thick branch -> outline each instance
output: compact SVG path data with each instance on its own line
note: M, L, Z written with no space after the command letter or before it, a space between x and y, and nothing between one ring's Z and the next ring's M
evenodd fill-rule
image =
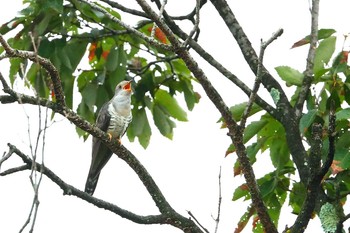
M99 207L110 211L122 217L130 220L136 223L145 224L163 224L167 222L166 216L162 215L152 215L144 216L138 215L126 210L119 207L111 203L102 200L92 196L72 186L65 182L53 172L48 168L39 163L35 162L28 156L23 153L17 148L14 145L8 144L10 151L18 155L22 159L25 164L17 169L10 169L1 173L0 174L2 176L8 175L18 171L29 170L35 167L39 171L46 175L49 179L60 187L63 191L65 195L71 195L76 196L82 199Z
M294 110L290 104L288 99L279 83L271 75L263 65L262 67L262 75L261 77L262 83L267 90L270 91L274 88L278 91L279 99L277 103L277 111L272 113L275 118L282 123L286 131L286 138L291 154L299 172L299 177L305 185L308 183L307 177L309 177L309 170L306 163L307 154L301 139L298 124L299 126L299 120L295 115ZM252 71L256 74L258 66L258 58L248 38L225 0L210 0L226 24L239 46L246 60Z
M168 26L158 16L144 0L136 0L142 8L154 21L158 26L166 35L174 47L175 51L184 61L189 69L199 81L209 98L220 112L226 123L229 130L229 135L237 150L238 157L242 166L243 173L249 187L254 207L256 208L261 221L267 232L277 232L276 228L268 214L267 209L262 200L262 197L255 178L254 172L248 158L247 159L245 147L242 140L243 136L243 129L239 127L232 117L231 113L218 92L212 85L203 71L198 65L187 50L183 47L181 42L177 38Z
M307 188L307 194L300 212L292 228L291 229L291 233L302 233L305 229L312 216L312 214L315 208L318 195L320 189L320 185L322 178L318 175L320 168L320 161L322 153L322 124L314 124L313 127L312 140L311 144L309 161L308 163L310 167L310 177L309 182Z
M20 103L26 103L36 105L45 106L62 115L77 126L94 136L101 139L118 157L122 159L133 169L148 191L163 217L161 218L166 218L166 222L163 222L174 226L183 230L187 229L190 232L201 232L201 231L192 220L186 218L177 213L169 204L165 198L157 185L145 168L134 155L123 146L115 141L110 141L108 135L98 128L93 126L70 109L69 108L60 106L56 103L44 99L16 93L13 90L15 96L0 96L0 101L2 101L2 97L8 102L13 102L18 101L17 96L20 96ZM67 186L63 183L57 183L63 190L74 191L72 194L77 196L104 209L105 205L102 206L100 199L89 199L89 197L85 197L85 195L90 196L71 186ZM66 190L62 188L66 186ZM52 175L50 174L45 174L46 175Z

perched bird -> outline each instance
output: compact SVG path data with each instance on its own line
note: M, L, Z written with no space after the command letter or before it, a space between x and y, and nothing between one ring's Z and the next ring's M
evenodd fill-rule
M111 100L103 105L98 114L96 122L96 126L100 128L103 131L107 132L110 137L110 140L115 139L119 141L126 131L127 128L132 119L131 108L131 81L122 81L117 85L115 90L115 94ZM99 138L93 137L92 144L92 159L90 168L85 186L85 192L91 195L94 193L100 173L102 169L108 161L113 153Z

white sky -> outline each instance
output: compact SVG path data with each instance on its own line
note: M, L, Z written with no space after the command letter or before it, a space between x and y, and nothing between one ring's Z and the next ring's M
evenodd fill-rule
M154 127L150 147L146 151L136 142L130 143L125 136L123 144L139 158L151 174L172 206L178 211L186 216L186 210L190 210L204 226L213 232L215 224L211 215L216 216L218 197L218 179L219 167L222 166L222 192L223 200L219 233L233 232L248 203L236 202L231 201L233 190L244 181L241 177L233 177L232 166L237 156L231 155L224 159L224 153L230 142L226 134L226 130L219 129L220 125L216 123L220 115L206 97L202 89L197 85L196 90L200 92L202 97L200 104L188 114L189 122L177 124L173 141L163 138ZM309 33L310 27L308 1L281 0L238 0L230 1L233 10L257 51L260 45L260 38L267 39L279 28L284 28L284 34L267 49L264 60L267 68L274 74L274 67L281 65L288 65L300 71L304 71L307 48L290 49L291 45ZM127 232L181 232L175 228L166 226L150 226L138 225L74 197L62 195L62 191L48 179L44 178L40 192L40 204L35 233L50 232ZM85 142L78 138L73 125L64 120L56 123L48 129L45 153L45 164L68 183L83 189L90 163L91 138ZM94 196L103 199L140 214L153 214L158 213L151 199L130 168L121 160L114 156L103 170ZM254 78L241 56L236 44L222 21L209 1L201 12L201 31L200 42L204 48L233 72L251 86ZM27 172L0 178L0 232L18 232L28 216L33 194ZM29 154L27 129L28 123L25 112L30 116L29 121L33 135L37 132L37 107L14 105L0 105L1 118L0 125L0 154L7 150L7 142L14 144L20 149ZM350 17L348 13L350 2L346 0L322 0L321 7L319 28L335 28L339 35L349 32ZM248 100L233 84L223 79L221 75L200 59L200 65L228 104L231 105ZM13 17L21 4L21 0L13 0L0 8L0 25ZM193 6L195 1L181 0L169 1L167 10L173 12ZM258 177L273 170L267 159L260 156L258 161L254 166ZM279 229L282 230L286 224L292 224L295 217L290 214L291 208L287 207L280 221ZM306 232L314 232L321 229L318 220L313 220ZM7 77L8 65L7 61L0 61L1 72ZM22 164L19 159L11 158L7 166ZM245 232L250 232L250 224ZM16 88L21 89L20 83Z

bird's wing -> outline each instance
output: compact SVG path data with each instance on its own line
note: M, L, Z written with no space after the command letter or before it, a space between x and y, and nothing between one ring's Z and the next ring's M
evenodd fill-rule
M93 137L92 144L92 157L91 164L88 176L85 187L85 192L86 192L92 195L96 187L99 176L102 169L108 161L113 153L100 139ZM108 102L102 106L97 118L96 126L100 128L101 130L106 132L108 128L110 120L110 116L108 112Z

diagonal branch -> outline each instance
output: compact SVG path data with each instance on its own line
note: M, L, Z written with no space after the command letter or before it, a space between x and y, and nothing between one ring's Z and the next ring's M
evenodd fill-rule
M23 153L15 146L11 144L8 144L9 150L13 153L18 155L22 160L26 164L22 166L15 169L10 169L1 173L0 172L0 176L4 176L27 169L27 170L31 170L32 167L36 167L37 171L42 171L49 179L60 187L63 191L65 195L71 195L76 196L86 201L99 207L110 211L117 214L122 217L130 220L137 223L144 224L159 224L166 223L167 220L165 216L161 214L159 215L153 215L143 216L135 214L119 207L111 203L102 200L92 196L80 190L65 182L52 171L48 168L39 163L35 162L28 156ZM35 163L35 166L32 164Z
M136 0L142 8L154 21L165 34L173 46L176 53L182 58L186 65L200 83L209 98L219 111L224 119L229 130L228 134L236 147L236 151L241 164L243 173L249 187L253 203L257 211L261 221L267 232L275 233L277 230L272 221L263 202L261 193L256 182L255 175L246 153L246 149L243 143L243 128L239 127L233 118L229 109L218 92L212 85L201 68L198 65L188 51L183 47L181 42L177 38L177 37L158 15L144 0Z
M202 232L193 221L179 214L172 208L151 176L139 160L126 148L115 141L110 141L108 135L97 127L93 126L66 106L61 106L57 103L45 99L39 98L17 93L12 90L7 90L3 90L10 95L8 96L0 96L0 103L4 98L7 103L12 103L17 101L23 104L30 104L44 106L49 108L55 112L60 114L83 130L98 138L110 148L112 152L127 163L135 172L151 196L154 202L158 208L161 214L166 220L164 223L172 225L184 231L186 229L190 232L198 233ZM64 190L66 190L69 195L73 189L73 194L101 208L108 208L104 205L101 205L101 200L97 199L90 199L87 194L71 186L67 186L62 180L57 180L57 184ZM45 175L55 177L50 172L44 169L47 172L43 172ZM0 78L1 82L6 83L0 72ZM122 215L121 216L126 218L123 213L119 210ZM37 169L41 169L43 167L38 166ZM140 223L138 219L135 223Z
M184 41L188 39L188 45L193 49L207 62L238 87L248 96L250 96L252 91L248 86L235 75L226 68L219 62L193 39L188 36L173 20L173 18L168 15L165 10L163 14L165 21L172 31L179 37ZM256 98L256 103L264 109L271 115L276 116L276 112L274 108L265 101L264 99L257 95ZM201 4L207 2L202 0Z
M299 176L302 182L306 185L308 181L306 177L309 177L309 170L306 165L307 161L307 154L302 141L299 130L299 118L296 117L295 112L281 86L273 77L263 65L261 73L262 71L261 81L264 86L270 93L273 89L278 95L278 101L276 101L276 109L270 113L274 118L281 122L285 129L287 142L292 156L298 170ZM228 28L238 44L245 59L253 73L256 75L258 64L258 57L254 50L249 40L229 6L225 0L210 0L226 24Z

